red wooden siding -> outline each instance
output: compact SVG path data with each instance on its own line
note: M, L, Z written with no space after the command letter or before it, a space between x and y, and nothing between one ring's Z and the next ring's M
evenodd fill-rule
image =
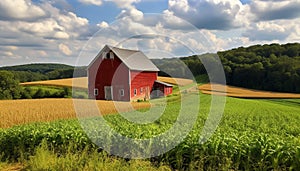
M132 100L137 99L148 99L150 98L150 94L153 87L154 82L157 78L157 72L153 71L154 72L148 71L130 71L131 85L131 98ZM136 89L136 95L134 92Z
M151 97L154 98L165 96L172 94L173 87L171 86L167 86L167 85L156 82L155 81L153 88L153 92Z
M89 98L92 99L102 100L129 101L141 99L144 100L144 99L149 100L152 96L152 90L159 90L156 97L164 96L172 94L172 86L159 81L157 81L157 76L158 70L152 62L143 55L140 51L138 59L142 61L137 62L132 65L125 60L127 56L133 53L136 53L137 51L124 50L118 49L113 49L109 46L105 46L105 47L101 52L100 57L98 56L92 61L88 68L88 84ZM143 66L148 67L149 71L138 71L142 70ZM98 90L98 95L93 94L95 89ZM107 57L107 53L115 56L111 59L109 55ZM119 57L115 54L124 55ZM105 58L101 57L105 53Z
M113 96L112 100L123 101L130 101L129 91L129 72L128 67L124 65L120 59L115 56L114 59L104 59L100 58L96 61L93 64L89 69L88 73L89 73L88 77L89 83L89 97L92 98L99 100L104 100L105 98L105 92L104 87L107 86L112 86L113 94L112 92ZM94 88L98 89L98 96L94 96ZM124 91L124 96L121 96L120 91L122 88Z

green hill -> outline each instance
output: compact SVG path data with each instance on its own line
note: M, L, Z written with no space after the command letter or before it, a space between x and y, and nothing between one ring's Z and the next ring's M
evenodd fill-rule
M13 66L0 67L0 70L6 70L11 72L15 75L16 79L20 80L20 82L38 81L45 80L68 78L72 78L73 77L74 69L76 67L72 66L63 64L42 63L37 63L39 64L28 64ZM76 68L76 76L80 77L82 76L86 76L86 67L82 66L84 67L80 67Z
M66 70L67 69L72 69L75 67L63 64L59 64L43 63L38 63L36 64L28 64L12 66L0 67L0 70L17 71L21 71L38 72L44 74L46 74L52 71L62 69Z

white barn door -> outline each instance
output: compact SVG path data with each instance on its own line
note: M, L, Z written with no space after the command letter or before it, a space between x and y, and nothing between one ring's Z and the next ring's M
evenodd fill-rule
M113 100L112 96L113 98L113 87L111 86L106 86L104 87L105 93L105 99L108 100Z

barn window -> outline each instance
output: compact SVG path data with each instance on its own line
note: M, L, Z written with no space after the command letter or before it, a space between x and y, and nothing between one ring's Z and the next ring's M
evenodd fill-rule
M140 88L140 92L142 95L143 91L143 88Z
M119 90L120 96L124 96L124 89L121 89Z
M105 58L106 59L114 59L114 53L112 52L107 52Z
M98 89L96 87L94 90L94 95L97 96L98 94Z
M134 89L134 96L138 95L137 94L137 89Z

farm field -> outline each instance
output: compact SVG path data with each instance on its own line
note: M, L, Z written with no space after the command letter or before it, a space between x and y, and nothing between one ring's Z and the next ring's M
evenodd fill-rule
M55 80L39 81L31 82L21 83L21 85L42 85L53 86L72 87L73 82L74 84L73 86L76 88L87 88L87 77L81 77L79 78L75 78L63 79ZM162 77L158 77L158 80L161 81L172 84L177 85L184 86L193 83L193 81L188 79L178 78Z
M207 94L222 95L231 96L229 97L248 98L253 98L257 99L264 98L300 98L300 94L286 93L281 93L264 91L254 90L243 88L231 86L225 86L217 84L203 84L205 85L200 85L199 88L200 89L202 93Z
M163 155L154 158L137 161L141 162L135 164L136 160L130 160L126 162L120 158L101 153L94 158L112 161L119 163L127 164L129 168L132 166L140 165L146 168L150 165L150 169L156 169L161 170L164 165L163 169L186 170L287 170L297 170L300 166L300 128L299 124L300 118L300 110L299 106L300 102L298 99L278 99L272 100L242 99L227 97L225 110L220 124L216 131L210 139L203 144L199 144L198 140L209 110L211 97L210 95L200 94L200 109L196 123L186 139L175 148ZM64 166L66 170L71 170L75 168L85 168L91 164L92 159L87 156L93 156L98 149L90 140L82 129L77 119L68 119L46 123L37 123L20 126L16 126L6 129L0 129L0 148L3 153L2 160L8 159L12 164L17 160L21 161L23 168L31 168L33 167L45 169L62 167L62 161L66 162ZM104 118L115 130L123 135L127 135L134 138L148 138L158 134L167 130L173 125L176 120L178 111L180 111L180 101L169 101L162 117L153 123L142 125L132 123L123 118L119 115L105 115ZM49 153L52 154L53 162L47 161L42 161L43 165L37 165L37 158ZM92 128L99 128L97 116L90 119L86 119L90 124ZM15 118L29 113L23 110L21 105L17 114L10 113ZM38 146L43 140L52 148L41 150ZM91 155L86 155L86 158L79 158L78 155L84 152ZM189 101L187 107L192 107L196 105L194 101ZM102 133L98 132L93 138L103 138ZM81 162L70 164L71 160L68 161L68 157ZM1 114L1 119L6 120L8 110L5 115ZM36 112L35 117L41 117L43 113ZM120 141L112 136L110 141ZM45 110L41 109L46 114L50 109L45 108ZM123 146L114 147L122 150ZM182 123L181 128L188 126ZM70 118L76 116L70 114ZM54 157L60 153L60 157ZM100 160L99 163L106 163Z
M205 94L224 95L231 97L246 98L252 98L256 99L265 98L277 98L281 99L290 98L300 98L300 94L290 93L286 93L272 92L256 90L249 89L232 86L227 86L229 85L224 86L216 84L212 85L210 84L204 84L199 86L200 91ZM21 83L21 85L28 86L40 86L42 85L49 86L72 87L73 82L74 83L73 87L78 88L83 88L83 89L87 88L87 78L85 77L81 77L79 78L61 79L57 80L39 81L33 82ZM193 81L189 79L176 78L164 77L158 77L158 80L168 83L181 86L186 86L193 83Z
M34 122L47 122L61 119L65 119L76 118L76 113L74 108L73 99L27 99L25 100L0 100L0 128L7 128L16 125L24 124ZM148 103L131 103L123 102L101 101L96 101L98 107L102 115L110 114L118 112L117 111L115 106L118 106L118 110L123 111L121 112L132 110L132 108L137 109L146 108L151 105ZM74 99L78 103L92 103L88 100ZM99 114L90 111L87 107L85 112L89 113L89 116L94 116Z

